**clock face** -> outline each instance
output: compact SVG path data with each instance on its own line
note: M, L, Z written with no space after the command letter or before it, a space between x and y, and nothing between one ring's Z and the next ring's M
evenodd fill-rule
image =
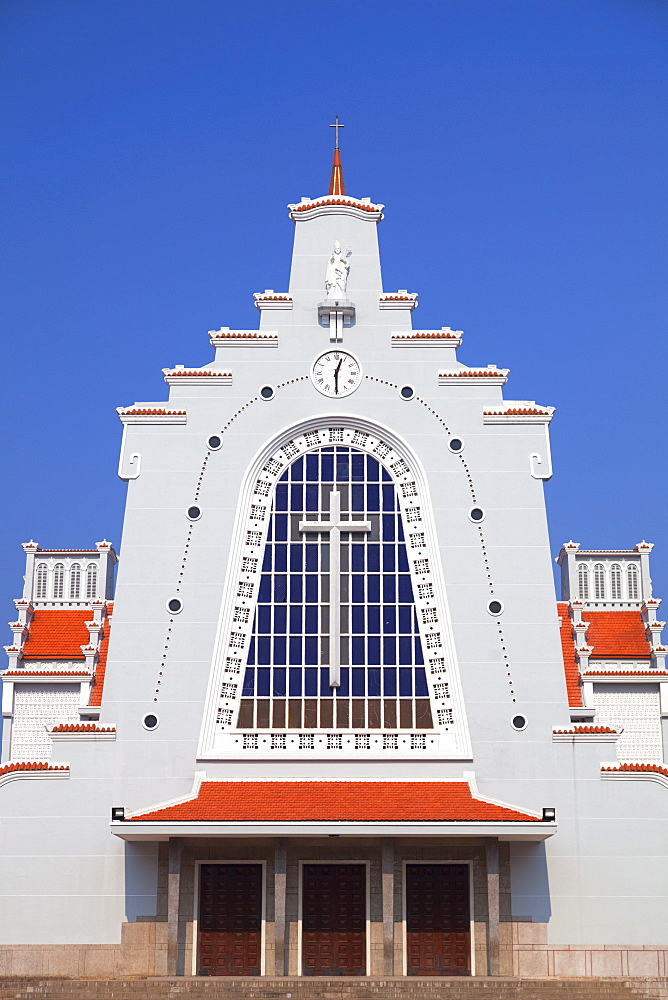
M361 382L362 376L361 366L355 357L350 353L340 350L332 349L318 356L311 367L311 378L316 389L324 395L333 398L339 398L348 396L358 388Z

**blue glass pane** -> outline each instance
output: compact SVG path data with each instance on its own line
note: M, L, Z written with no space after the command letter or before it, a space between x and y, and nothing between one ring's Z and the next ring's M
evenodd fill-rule
M367 472L367 479L377 481L379 478L379 464L377 460L370 456L366 456Z
M417 616L415 608L413 608L413 634L417 634L418 632L418 627Z
M302 668L295 668L291 667L289 670L289 695L292 697L300 697L302 693Z
M398 550L398 569L400 573L409 573L409 567L407 555L406 551L405 546L400 546Z
M405 542L405 537L404 533L402 520L399 514L397 518L398 523L397 528L397 537L400 542Z
M364 564L364 544L354 544L351 546L352 562L352 572L364 572L365 567Z
M278 481L280 483L287 482L289 474L289 469L288 467L281 475Z
M247 661L248 665L253 665L255 662L255 638L253 635L250 640Z
M412 662L412 641L411 637L400 637L398 641L399 645L399 663L402 665L410 665Z
M361 635L365 634L365 608L363 604L353 605L351 609L351 633L358 635Z
M419 665L424 664L424 660L422 650L421 641L419 636L416 636L414 640L415 648L415 663Z
M304 643L305 649L304 660L306 664L315 665L319 663L318 652L318 636L306 636Z
M303 571L303 545L300 543L291 543L289 547L290 551L290 571L295 573Z
M269 697L270 691L270 667L263 667L257 669L257 687L256 694L261 697Z
M299 481L303 481L304 475L304 465L303 458L301 457L294 461L290 467L291 473L291 478L292 482Z
M380 634L380 605L367 605L367 625L368 623L367 631L372 634ZM355 607L353 611L357 610Z
M295 574L290 577L290 603L302 603L303 597L303 583L302 576Z
M383 576L383 601L389 603L396 603L396 578L388 574Z
M397 630L396 627L396 608L393 606L385 606L383 612L383 631L388 634L395 634Z
M304 670L305 676L305 697L317 697L318 693L318 671L316 667L310 667Z
M276 541L287 541L288 535L287 529L288 527L288 514L275 514L274 519L274 536Z
M413 692L413 670L410 668L399 667L399 692L400 696L407 697L412 696Z
M396 562L395 546L392 544L386 544L382 546L383 570L385 572L395 572Z
M369 572L380 572L380 544L368 544L367 549L367 568Z
M338 697L349 697L349 667L342 667L340 671L340 685L338 689L335 689Z
M396 638L392 636L385 636L383 639L383 662L386 664L396 664Z
M302 614L303 610L301 605L296 606L291 604L290 609L289 630L292 635L301 634L302 630Z
M364 486L360 485L354 485L351 487L352 499L352 510L355 512L363 512L365 508Z
M391 485L382 485L382 500L383 498L382 507L383 511L388 512L393 512L395 509L395 500L394 487Z
M320 694L324 697L332 697L333 690L329 685L329 668L323 666L320 670Z
M376 484L369 484L367 487L367 510L370 512L376 512L380 510L379 491L379 486Z
M350 470L349 468L350 464L349 455L338 450L337 449L336 462L336 476L337 482L346 482L349 480Z
M364 603L365 599L364 586L364 575L356 574L351 576L352 586L352 601L355 603Z
M319 568L318 561L318 544L306 544L305 547L306 557L305 566L306 572L317 572Z
M296 511L303 511L303 487L301 484L297 485L292 484L291 487L291 510Z
M369 602L380 603L380 575L371 573L367 577L367 599ZM369 571L372 569L369 566Z
M242 695L246 697L254 695L255 673L255 668L247 668L245 672L242 693Z
M274 549L275 572L284 573L287 571L287 544L275 544Z
M275 575L274 580L274 603L283 603L287 602L287 575Z
M269 523L267 534L267 542L271 542L273 539L273 518Z
M310 512L317 512L319 509L319 486L310 484L306 486L306 510Z
M359 668L352 668L352 693L353 697L363 697L365 694L365 678L366 670Z
M415 674L415 693L416 697L428 697L429 694L427 680L425 670L423 669L416 669Z
M317 483L319 479L319 457L317 453L313 453L306 456L306 480L313 483Z
M286 687L286 667L275 667L273 670L273 695L277 697L283 697L287 694Z
M268 603L271 599L271 576L268 574L263 574L261 578L260 586L258 594L258 603Z
M405 635L413 635L413 606L408 606L400 605L398 611L398 633Z
M381 477L384 482L392 482L392 478L388 471L386 470L384 466L381 466Z
M321 477L323 482L332 482L334 477L333 475L334 467L334 458L332 454L323 454L321 458Z
M383 693L385 697L395 697L397 693L397 673L396 669L390 668L383 668Z
M257 632L264 634L271 634L271 605L260 605L257 610Z
M257 643L257 663L263 665L269 664L271 661L271 641L269 637L259 637Z
M273 629L274 633L287 633L287 605L274 605L274 616Z
M276 636L273 641L274 653L274 664L283 665L286 663L286 636Z
M288 488L286 484L278 483L275 490L274 507L276 511L287 511L288 507Z
M363 665L365 661L365 642L363 636L353 636L351 641L352 651L352 663L355 665Z
M351 475L352 481L363 482L364 480L365 458L364 454L357 452L353 452L351 456L352 462Z
M368 686L368 697L377 697L381 695L381 672L379 668L370 668L368 672L367 682Z
M398 579L399 585L399 603L413 603L413 595L410 575L400 575Z
M305 631L309 634L317 634L319 629L319 607L316 605L310 605L305 607ZM292 631L297 631L296 629Z
M382 514L382 536L384 542L395 541L395 516L392 514Z
M319 579L317 575L306 575L305 579L306 589L306 602L311 603L316 603L318 600L318 581Z
M262 569L263 573L264 572L270 573L272 569L272 547L266 544L263 558Z
M367 660L368 664L380 664L381 660L380 655L380 651L381 647L380 642L380 636L376 635L368 636L367 643Z
M289 640L289 647L290 657L289 661L291 665L297 665L302 663L302 641L301 636L291 636Z

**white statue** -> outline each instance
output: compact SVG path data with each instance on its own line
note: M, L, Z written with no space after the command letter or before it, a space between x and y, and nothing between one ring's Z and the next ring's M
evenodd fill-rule
M333 252L328 261L325 282L328 299L345 299L347 279L350 266L348 259L351 255L351 251L349 247L344 254L342 250L339 241L336 241Z

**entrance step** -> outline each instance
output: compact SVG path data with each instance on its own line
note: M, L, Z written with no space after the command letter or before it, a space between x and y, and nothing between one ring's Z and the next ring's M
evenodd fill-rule
M0 1000L191 1000L331 1000L640 1000L668 1000L668 978L565 978L535 979L474 977L468 978L415 977L389 978L286 978L248 977L243 978L201 977L114 979L71 979L22 977L0 979Z

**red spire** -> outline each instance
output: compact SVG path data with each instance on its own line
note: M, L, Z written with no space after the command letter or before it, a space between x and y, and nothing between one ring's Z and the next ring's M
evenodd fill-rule
M343 175L339 146L339 128L346 127L339 123L338 114L335 118L335 124L330 126L335 129L335 145L329 191L329 195L345 195L345 185Z

